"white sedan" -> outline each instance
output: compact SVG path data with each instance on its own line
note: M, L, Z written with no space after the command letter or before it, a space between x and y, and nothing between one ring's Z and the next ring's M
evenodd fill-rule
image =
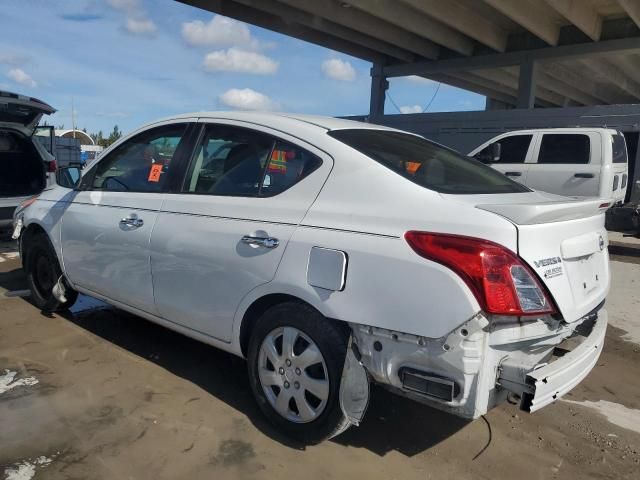
M58 170L59 185L22 204L15 214L16 232L35 304L46 310L69 308L79 291L247 359L252 390L264 414L285 433L312 444L335 435L363 419L369 397L369 384L375 382L418 401L469 419L477 418L509 396L531 413L565 394L591 371L601 351L608 318L602 306L610 283L604 213L609 203L601 200L575 200L532 191L484 165L413 134L368 124L332 118L284 114L215 112L184 115L146 125L113 145L81 174L72 167ZM571 351L556 348L571 336Z

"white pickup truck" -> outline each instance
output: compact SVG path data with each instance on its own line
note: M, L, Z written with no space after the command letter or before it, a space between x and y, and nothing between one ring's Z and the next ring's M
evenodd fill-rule
M605 199L613 199L613 205L624 203L628 180L627 148L624 136L616 130L603 128L558 128L514 131L499 135L484 143L469 153L470 156L489 165L518 182L533 189L566 196L579 197L597 197Z

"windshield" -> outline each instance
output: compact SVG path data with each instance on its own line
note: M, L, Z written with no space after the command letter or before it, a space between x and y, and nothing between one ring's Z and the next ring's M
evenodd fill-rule
M382 130L362 129L332 130L329 135L357 150L411 181L426 188L442 193L457 194L485 194L529 192L528 188L511 180L497 171L475 160L433 143L421 137L405 133Z

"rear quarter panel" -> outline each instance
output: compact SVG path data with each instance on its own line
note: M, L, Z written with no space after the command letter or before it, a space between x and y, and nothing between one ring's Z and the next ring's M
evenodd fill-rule
M497 215L451 199L417 185L370 159L347 147L334 146L330 153L336 160L332 171L320 194L290 239L278 270L272 282L254 291L242 302L236 317L236 333L245 311L254 300L268 293L286 293L307 301L327 317L438 339L462 324L480 310L475 298L463 281L449 269L421 257L410 248L403 236L407 230L417 230L464 235L489 239L517 251L516 228L511 222ZM310 251L315 246L344 251L348 258L345 287L343 291L332 291L310 286L307 280L307 268Z

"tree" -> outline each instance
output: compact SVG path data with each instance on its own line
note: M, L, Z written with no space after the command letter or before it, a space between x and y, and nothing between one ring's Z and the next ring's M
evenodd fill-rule
M97 134L95 133L90 134L91 137L96 145L105 146L106 140L103 136L103 132L100 130Z
M122 135L122 133L119 129L117 125L115 125L113 130L107 139L107 145L105 146L108 146L120 139Z

